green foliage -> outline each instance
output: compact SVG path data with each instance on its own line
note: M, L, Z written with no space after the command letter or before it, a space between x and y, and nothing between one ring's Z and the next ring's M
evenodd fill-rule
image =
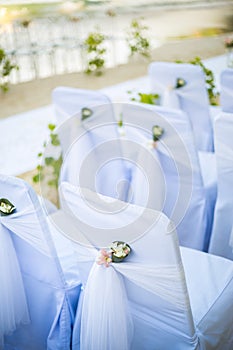
M85 48L87 55L87 67L85 71L86 74L90 74L93 73L98 76L102 74L105 63L104 54L106 53L106 49L104 46L105 36L101 33L96 31L89 34L87 38L86 38L84 42Z
M123 127L123 116L121 112L120 115L118 122L117 121L118 127L121 127L119 128Z
M9 84L8 79L9 81L9 75L10 75L12 70L14 69L18 69L18 66L12 63L8 57L7 56L5 52L1 47L0 50L0 88L3 92L7 92L9 89Z
M62 154L60 153L59 157L55 158L51 156L50 157L46 157L45 156L43 165L41 165L41 164L37 166L37 172L33 177L33 181L34 183L38 183L43 180L46 180L46 184L52 187L58 188L58 184L61 166L63 161ZM49 138L50 136L50 144L55 147L60 147L60 143L58 135L54 132L56 125L52 124L48 124L48 128L50 132ZM44 153L40 152L39 154L38 152L38 158L42 159ZM43 145L44 149L46 148L46 141Z
M146 32L148 29L148 27L140 23L138 19L133 19L131 23L129 32L128 33L127 39L126 39L130 49L131 56L132 56L137 53L147 58L150 58L151 52L150 54L151 47L149 39L146 36Z
M138 97L137 98L133 97L130 99L133 101L154 105L158 105L159 104L159 100L160 96L159 94L146 93L142 93L141 92L137 93ZM132 92L128 91L129 94L132 94L130 93Z
M199 65L202 69L205 75L205 77L206 87L209 99L209 103L214 106L219 105L218 98L219 100L219 93L216 89L215 80L213 72L204 65L200 57L195 57L195 58L188 62L195 65ZM183 63L183 61L175 61L178 63Z

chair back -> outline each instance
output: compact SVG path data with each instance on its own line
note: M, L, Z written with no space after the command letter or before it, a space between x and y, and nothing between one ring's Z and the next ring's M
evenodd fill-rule
M79 297L80 283L76 281L77 287L73 288L66 282L44 214L33 189L23 180L7 176L0 175L0 196L9 200L16 208L12 214L5 216L0 216L1 244L1 273L5 278L6 284L1 285L1 318L0 335L5 336L3 345L15 347L20 350L31 350L33 343L33 349L37 350L52 349L69 350L72 333L72 325L74 317L74 312ZM15 324L12 323L11 328L2 328L9 320L14 310L8 308L12 302L12 297L15 305ZM72 303L68 296L68 293L73 293ZM7 243L7 250L2 251L2 247L6 248ZM5 290L7 294L3 295Z
M148 72L150 78L152 91L161 94L161 104L173 108L178 108L186 112L190 120L197 149L201 151L213 151L213 136L209 102L205 82L205 77L201 67L186 63L158 62L152 62L149 66Z
M67 119L67 118L76 114L82 110L82 108L91 108L91 107L110 103L109 98L104 94L100 92L94 90L73 88L61 86L55 88L52 92L52 100L54 107L57 124L59 125Z
M58 128L58 132L61 142L63 157L63 163L60 178L60 182L67 181L77 186L85 187L111 197L126 200L128 195L128 191L130 176L129 170L126 166L122 156L122 152L121 143L119 137L118 126L113 109L113 105L110 103L104 105L93 107L91 116L82 120L80 113L77 114L70 118L62 125Z
M233 72L231 68L226 68L228 69L223 70L220 75L220 101L221 107L223 112L229 113L233 113Z
M126 136L133 141L135 147L131 147L133 151L127 157L132 159L135 166L132 172L131 191L133 192L132 199L132 203L148 207L162 211L175 223L179 239L181 245L197 249L204 250L208 249L209 233L208 223L211 219L208 213L208 207L205 195L198 156L192 135L191 126L187 115L179 110L157 106L153 106L137 104L125 104L123 107L123 121L126 131ZM148 141L152 141L152 129L156 125L162 128L164 132L160 139L156 144L156 148L152 148L148 147ZM138 167L144 170L144 176L138 176Z
M227 113L221 112L215 122L214 130L216 149L215 149L217 169L217 179L218 187L217 198L214 215L214 219L209 251L213 254L219 255L229 259L233 260L233 219L232 215L233 211L233 200L231 190L233 183L233 140L232 136L233 130L233 113Z
M124 349L153 349L157 348L170 349L175 345L180 349L194 349L197 345L197 338L195 334L189 300L176 233L167 217L162 213L103 196L85 189L81 189L67 183L61 183L60 192L64 202L63 213L64 217L55 214L54 221L73 243L76 248L78 265L82 272L83 286L82 306L80 312L80 318L76 319L75 329L80 330L80 349L109 349L113 350ZM113 241L123 241L130 246L131 252L127 258L119 263L104 264L107 262L105 253L109 253L107 249ZM70 225L68 230L66 224Z

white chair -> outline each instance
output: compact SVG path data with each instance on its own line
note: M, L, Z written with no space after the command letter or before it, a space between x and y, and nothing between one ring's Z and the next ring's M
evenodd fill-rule
M58 128L58 132L61 142L63 158L63 163L60 176L60 182L65 181L81 187L86 187L92 190L111 197L126 200L128 194L128 190L130 178L130 172L122 157L122 150L118 130L118 125L115 119L112 104L107 104L98 106L92 108L92 115L83 120L80 112L70 118Z
M208 247L212 224L216 193L215 194L216 187L205 188L203 180L197 151L195 146L190 123L186 114L176 109L171 109L159 106L153 106L137 104L124 104L122 108L123 121L126 132L126 139L131 140L130 146L124 147L124 158L129 158L137 166L133 166L132 175L130 197L128 200L135 204L162 211L174 222L177 227L178 236L181 245L201 250L207 251ZM155 149L148 148L148 142L152 141L152 129L155 124L163 128L164 132Z
M230 68L226 68L228 69L223 70L220 75L220 100L222 111L228 113L233 113L233 70Z
M105 197L87 190L77 188L64 182L60 190L64 210L54 214L50 217L62 233L69 238L77 252L77 266L82 272L83 289L73 334L73 343L76 349L85 350L99 349L104 350L132 349L137 350L164 349L162 350L180 349L231 350L233 343L233 263L229 260L187 248L181 248L182 259L180 253L176 233L168 218L159 212L122 202ZM122 263L112 263L108 260L110 256L108 251L99 250L108 247L115 240L127 242L131 249L131 253Z
M213 136L209 102L205 84L205 77L201 68L192 64L187 63L157 62L152 62L149 66L148 72L151 83L152 91L160 94L161 96L162 105L174 108L178 108L186 112L190 119L194 136L196 146L199 151L213 151Z
M67 120L67 118L74 115L81 111L82 108L91 108L96 106L105 104L109 104L110 102L109 98L104 94L100 92L94 90L73 88L61 86L55 88L52 92L52 100L55 112L56 119L58 125Z
M28 184L21 179L0 175L0 196L9 200L17 208L12 214L5 216L0 216L0 273L1 277L0 300L0 349L35 350L70 350L72 342L72 331L80 290L80 283L77 275L71 275L62 270L46 220L36 194Z
M226 113L222 112L215 121L214 130L216 148L215 148L217 168L218 186L218 191L214 217L214 221L209 250L211 253L225 257L229 259L233 260L233 199L232 195L233 179L233 140L232 136L233 130L233 113Z

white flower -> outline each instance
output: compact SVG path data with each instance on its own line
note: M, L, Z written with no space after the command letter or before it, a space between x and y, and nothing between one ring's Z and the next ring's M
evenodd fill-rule
M117 242L113 242L110 248L112 252L113 263L114 261L114 257L119 259L123 259L124 258L129 254L131 250L129 246L124 242L120 242L116 241Z
M8 200L3 198L1 199L0 200L0 212L6 215L10 214L17 208Z

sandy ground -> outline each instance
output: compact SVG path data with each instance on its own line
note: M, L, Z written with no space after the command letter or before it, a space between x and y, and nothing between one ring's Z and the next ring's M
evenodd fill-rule
M83 73L75 73L63 75L59 75L52 77L19 84L10 86L10 89L6 94L0 93L0 118L3 118L47 105L51 103L51 93L54 88L58 86L66 86L93 89L98 89L102 88L142 76L147 74L147 69L149 61L134 61L130 63L106 70L102 76L98 77L88 76ZM223 54L225 52L224 41L225 35L196 38L177 41L171 41L154 50L152 56L151 61L174 61L179 59L185 61L192 59L197 55L203 59Z

